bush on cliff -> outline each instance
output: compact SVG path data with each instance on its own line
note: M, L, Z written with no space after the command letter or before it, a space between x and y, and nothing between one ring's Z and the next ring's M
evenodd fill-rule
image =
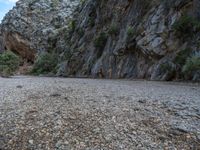
M0 75L4 77L9 77L9 76L14 74L15 71L19 68L20 62L20 58L12 52L10 51L6 51L1 54L0 55Z
M181 37L183 37L181 36L185 37L193 35L194 32L199 32L200 30L200 21L192 17L187 15L183 15L182 17L173 24L173 28L176 32L177 35Z
M192 79L194 75L198 72L200 72L200 57L194 56L192 57L187 60L185 65L184 65L182 70L184 74L186 79Z
M174 61L176 62L174 63L180 66L186 65L185 64L186 62L188 57L189 57L192 51L193 50L186 48L188 49L184 49L178 52L176 56Z
M132 26L128 26L127 31L127 41L130 42L130 41L136 34L136 32Z
M36 75L44 74L55 73L57 64L58 64L58 58L57 54L45 52L44 52L40 54L39 54L36 59L33 67L32 73Z
M108 32L110 35L117 35L119 32L119 26L118 28L117 24L113 23L113 25L112 23Z
M107 37L108 38L106 33L105 32L101 32L95 39L94 42L94 46L97 48L103 49L104 48L107 41Z

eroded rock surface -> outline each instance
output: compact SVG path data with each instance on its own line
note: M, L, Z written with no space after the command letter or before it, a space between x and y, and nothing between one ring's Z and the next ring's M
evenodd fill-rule
M199 1L182 0L170 1L162 1L158 0L154 1L142 0L125 1L111 0L106 1L90 0L80 12L78 19L76 19L77 26L75 31L70 39L72 57L61 65L61 74L80 76L93 76L98 77L100 72L104 77L121 78L148 78L154 80L171 80L177 78L182 66L176 65L176 58L179 52L185 49L190 49L189 55L194 55L199 52L200 48L198 44L199 38L199 31L192 33L193 35L183 39L177 36L173 28L174 23L186 14L193 16L198 16ZM103 47L95 47L94 39L102 40L97 37L102 33L106 33L106 41ZM84 35L80 34L80 30L84 30ZM66 53L70 53L66 49Z
M36 53L43 51L47 51L48 43L48 39L50 35L55 33L57 28L65 26L73 11L79 3L79 0L63 0L59 1L55 0L32 0L34 1L28 0L19 0L16 5L5 17L2 22L2 29L3 39L5 43L6 49L16 52L24 58L33 61Z
M31 149L58 149L62 150L75 149L83 149L126 150L140 149L141 150L152 149L156 150L165 149L171 149L198 150L200 146L200 85L180 83L171 83L139 81L113 80L70 79L56 78L18 77L10 79L0 79L0 149L5 150L16 149L14 150Z
M54 54L56 53L59 58L57 69L57 75L62 76L85 77L118 78L145 78L153 80L175 80L179 79L200 80L200 71L199 66L188 75L183 74L183 67L188 59L192 57L198 57L200 60L200 23L199 16L200 0L164 0L166 1L156 0L152 1L146 0L89 0L85 1L73 0L63 0L59 1L53 0L43 1L45 0L31 1L20 0L15 8L9 12L3 20L2 27L3 38L8 48L19 53L25 57L31 56L37 52L46 51ZM182 59L180 64L180 58Z

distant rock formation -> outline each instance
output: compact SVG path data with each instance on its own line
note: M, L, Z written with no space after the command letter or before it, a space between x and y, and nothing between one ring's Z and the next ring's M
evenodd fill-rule
M3 40L5 43L6 49L11 50L20 55L25 59L32 61L34 60L36 53L42 51L46 51L48 46L48 40L51 35L55 33L57 29L66 25L73 11L79 3L79 0L35 0L31 1L23 0L19 0L16 5L5 17L2 22L2 28Z

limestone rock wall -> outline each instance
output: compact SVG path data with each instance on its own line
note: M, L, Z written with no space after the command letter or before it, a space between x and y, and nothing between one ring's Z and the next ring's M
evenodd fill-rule
M17 52L25 58L33 57L36 53L43 51L55 52L59 54L59 60L57 75L62 76L85 77L122 78L144 78L154 80L171 80L183 78L182 69L188 58L193 57L200 57L200 1L198 0L99 0L87 0L83 1L75 0L34 0L30 1L20 0L15 8L8 13L4 19L2 25L2 29L3 39L7 48ZM188 79L193 80L200 80L200 70L193 70L193 71Z
M180 28L184 28L190 30L193 26L187 28L190 21L194 19L197 23L199 20L199 6L200 2L196 0L175 0L163 1L157 0L153 1L145 0L100 0L89 0L80 11L79 9L78 17L75 17L76 27L71 35L69 39L70 49L66 49L65 54L69 53L73 55L61 64L60 71L60 75L70 76L68 75L79 76L103 77L110 78L145 78L155 80L172 80L181 78L181 71L183 66L176 62L177 57L185 50L188 49L188 57L192 55L198 55L200 48L198 43L200 38L199 34L199 30L192 31L192 36L187 35L187 31L183 31L180 36L174 28L174 24L186 16L193 19L185 21ZM103 41L103 45L99 46L95 46L95 39L102 44ZM197 71L193 74L197 74L190 78L191 80L195 76L199 76L199 71ZM101 37L102 33L106 37Z
M46 51L48 46L48 37L52 35L57 29L66 25L68 20L73 11L79 3L79 0L19 0L16 5L5 17L2 22L2 29L3 39L5 43L7 49L14 51L19 54L23 57L29 60L33 61L34 57L37 52Z

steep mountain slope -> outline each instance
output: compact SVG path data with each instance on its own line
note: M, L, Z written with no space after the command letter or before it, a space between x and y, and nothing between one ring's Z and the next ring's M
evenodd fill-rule
M17 43L28 43L29 49L25 51L25 55L31 51L44 51L55 52L59 54L59 64L57 68L57 74L63 76L86 77L124 78L145 78L155 80L166 80L181 79L200 80L200 19L200 2L197 0L155 0L151 1L147 0L88 0L81 3L74 13L71 20L67 12L67 18L65 21L68 5L74 5L69 10L73 10L74 6L78 5L78 1L61 1L40 1L30 3L29 1L20 1L15 9L9 13L4 20L2 26L3 35L7 48L16 51L20 54L18 45L12 44L13 39L8 37L15 37L17 40L19 35L24 38ZM58 2L59 6L56 10L47 7L54 2ZM38 5L44 10L39 13L34 10L38 10ZM25 25L23 20L30 20ZM15 19L19 14L21 19ZM31 56L32 62L35 58ZM53 17L55 19L48 19Z

